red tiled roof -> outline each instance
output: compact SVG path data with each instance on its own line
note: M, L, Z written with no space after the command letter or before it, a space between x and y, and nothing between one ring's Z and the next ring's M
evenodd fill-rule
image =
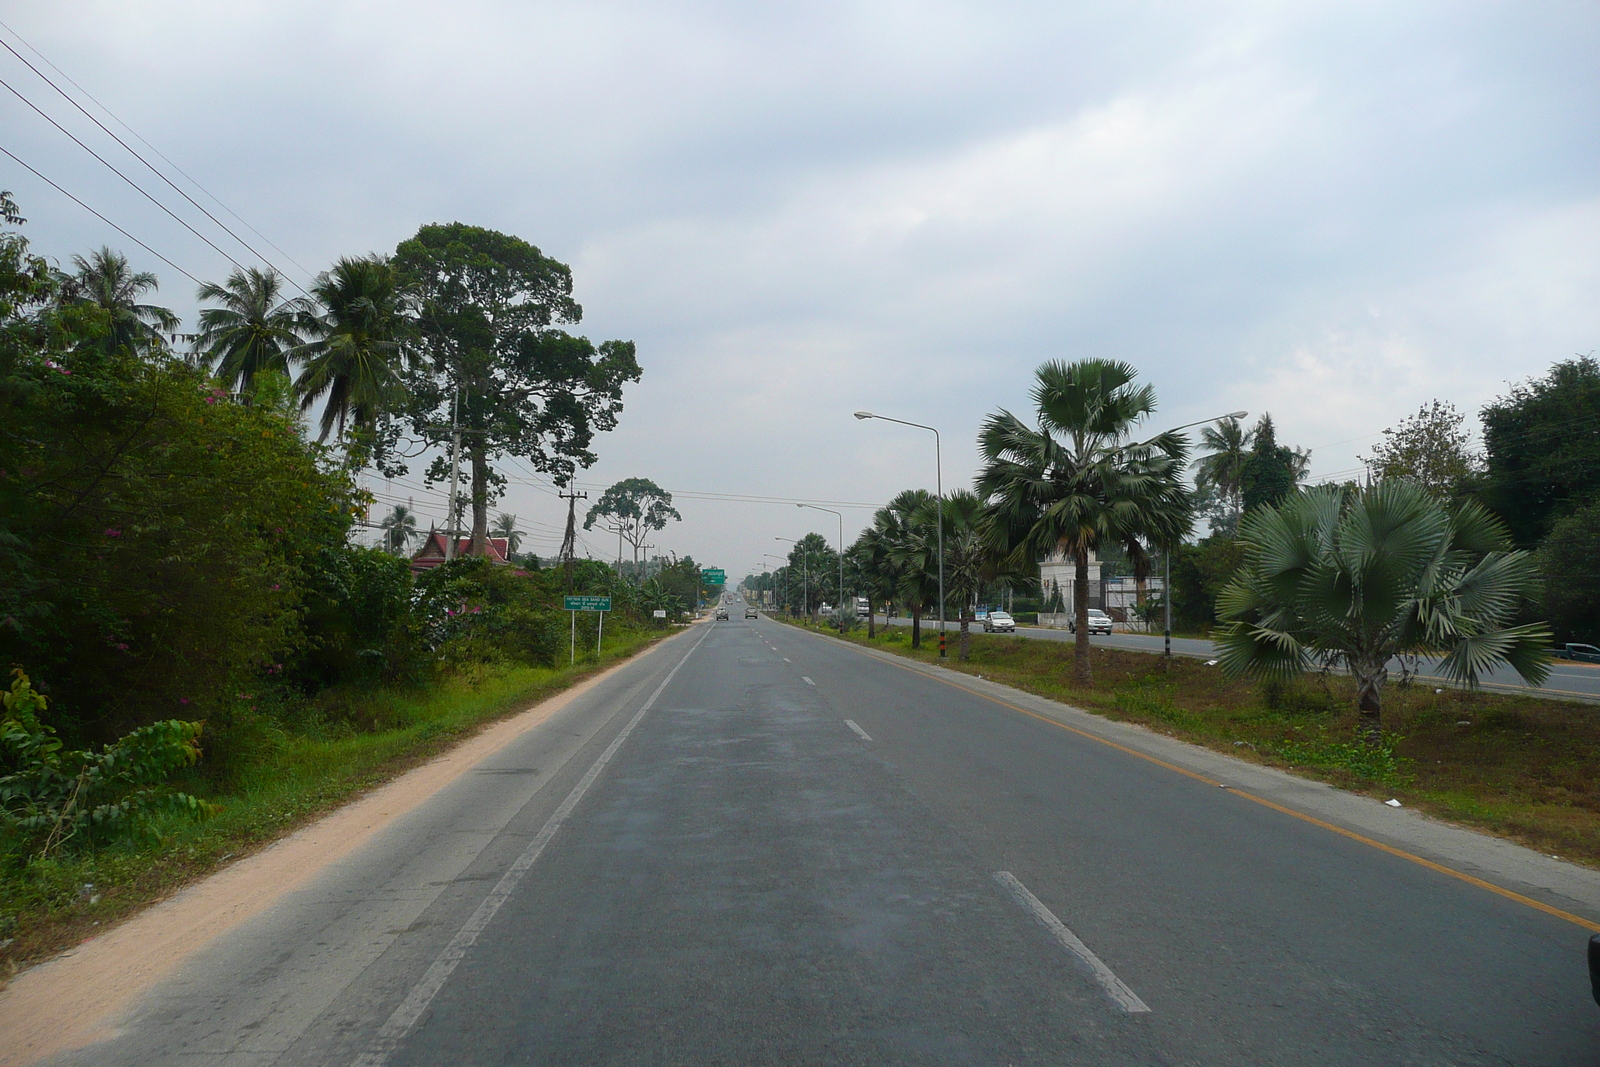
M435 531L429 534L424 543L412 557L411 564L413 570L427 570L444 562L448 541L445 533ZM487 556L492 562L503 563L508 562L509 549L508 538L492 537L487 539ZM455 554L458 558L470 555L471 537L457 537Z

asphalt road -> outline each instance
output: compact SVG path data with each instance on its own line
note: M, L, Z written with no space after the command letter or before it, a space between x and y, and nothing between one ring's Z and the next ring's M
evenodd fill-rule
M318 880L207 950L145 1000L116 1037L62 1062L129 1065L851 1064L1590 1065L1600 1060L1600 1010L1589 997L1581 925L1254 800L1171 761L1158 763L1021 706L823 637L736 613L733 621L701 624L615 674ZM1600 896L1555 902L1600 920Z
M1583 701L1600 701L1600 664L1585 664L1568 661L1556 661L1545 684L1539 687L1528 686L1512 668L1502 666L1487 674L1482 681L1483 688L1495 691ZM1108 647L1159 653L1164 650L1163 636L1116 632L1110 635L1091 635L1092 642ZM1214 644L1208 640L1173 637L1172 644L1174 654L1209 659L1215 656ZM1015 635L1044 640L1074 641L1074 635L1065 630L1036 627L1018 627ZM1424 658L1420 678L1443 681L1437 677L1438 661ZM912 621L904 616L886 620L891 625L909 627ZM937 624L924 620L925 633L931 633L937 641ZM974 637L996 636L984 634L980 626L974 625L971 631ZM959 625L952 621L948 627L953 641ZM1399 671L1397 662L1392 669Z

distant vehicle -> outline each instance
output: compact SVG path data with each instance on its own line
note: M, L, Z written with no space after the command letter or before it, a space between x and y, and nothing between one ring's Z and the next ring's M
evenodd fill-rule
M1600 649L1593 645L1576 643L1569 643L1550 650L1553 657L1583 662L1600 663Z
M715 619L719 621L725 621L729 619L730 615L728 609L725 607L719 606L716 610L715 615Z
M985 632L1015 632L1015 620L1005 611L993 611L987 613L983 619L983 628Z
M1113 632L1113 620L1103 610L1090 608L1088 612L1088 631L1091 635L1098 633L1109 635ZM1068 625L1069 632L1076 633L1076 618L1070 618Z
M757 610L753 607L746 607L744 615L744 619L755 619L759 617Z
M853 597L856 618L865 618L869 616L870 612L870 600L865 597Z
M975 621L982 622L988 618L990 611L985 607L980 607L976 609L975 616Z

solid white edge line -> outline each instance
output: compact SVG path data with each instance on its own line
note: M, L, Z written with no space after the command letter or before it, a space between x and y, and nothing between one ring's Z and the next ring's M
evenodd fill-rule
M849 728L863 740L870 742L873 740L857 723L849 719L845 719L844 722Z
M1009 871L998 871L993 875L1001 885L1008 889L1017 901L1046 927L1058 943L1077 956L1090 967L1096 980L1114 1003L1128 1013L1149 1013L1151 1009L1108 968L1091 950Z
M710 627L682 657L629 722L593 764L487 896L373 1038L367 1049L353 1061L352 1067L383 1067L418 1021L464 957L605 768L694 651L712 631Z

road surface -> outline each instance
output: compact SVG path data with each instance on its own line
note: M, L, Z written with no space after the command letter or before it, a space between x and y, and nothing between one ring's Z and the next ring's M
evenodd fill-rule
M550 1065L955 1064L1592 1065L1600 1055L1600 1010L1590 998L1582 951L1600 909L1598 876L1391 809L973 681L969 682L736 611L732 621L702 623L622 669L268 912L216 941L142 1001L116 1037L57 1061L101 1065ZM1468 864L1490 887L1451 874Z
M1487 690L1568 700L1600 701L1600 665L1557 660L1552 667L1552 674L1542 687L1528 686L1510 667L1500 666L1483 677L1482 686ZM1110 635L1091 635L1091 641L1107 647L1161 653L1164 647L1163 636L1116 632ZM1173 637L1172 644L1174 654L1207 659L1215 657L1215 646L1210 640ZM1074 641L1074 635L1065 630L1037 627L1018 627L1015 635L1037 639L1063 641ZM1437 680L1438 660L1423 659L1421 677L1425 680ZM885 620L891 625L909 627L912 621L904 616ZM924 619L924 632L937 640L937 622L930 623ZM955 639L960 624L951 621L949 625L951 642ZM974 624L971 631L974 636L996 636L984 633L979 625ZM1392 668L1398 673L1399 666L1397 662Z

